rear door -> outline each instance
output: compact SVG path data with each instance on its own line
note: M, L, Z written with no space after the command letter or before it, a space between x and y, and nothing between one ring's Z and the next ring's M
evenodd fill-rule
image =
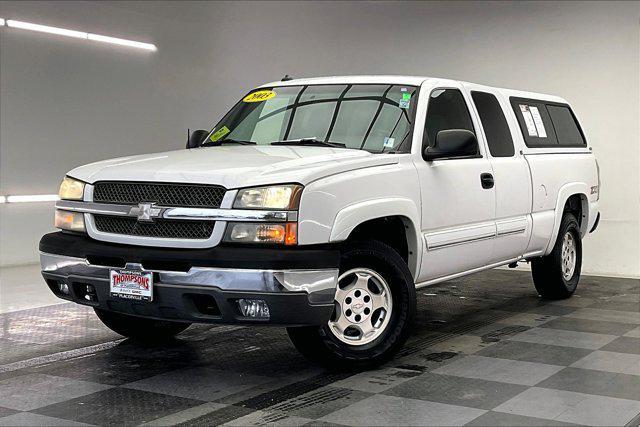
M422 261L419 281L424 282L464 272L487 265L491 258L495 233L495 189L491 186L483 185L482 176L489 177L492 172L491 165L486 155L484 147L480 143L478 155L429 161L415 159L420 182L422 205L422 231L426 248ZM468 108L471 99L463 91L462 85L451 83L450 86L436 88L426 93L428 99L423 140L423 148L434 143L438 131L449 129L467 129L477 134L477 120Z
M490 88L468 84L466 88L469 92L473 101L473 105L479 117L481 129L488 147L487 156L492 166L495 185L496 211L496 238L491 258L493 263L510 260L522 256L526 250L529 240L531 229L530 213L532 193L529 168L522 152L514 148L514 136L518 129L506 119L505 113L510 107L508 100L504 99L499 92Z

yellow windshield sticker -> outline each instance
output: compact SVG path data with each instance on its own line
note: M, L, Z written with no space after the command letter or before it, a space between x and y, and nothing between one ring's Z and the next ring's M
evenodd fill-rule
M271 90L261 90L259 91L253 92L243 98L243 102L248 102L246 103L255 102L262 102L276 96L275 92Z
M210 139L213 142L215 142L222 138L230 132L230 131L226 126L222 126L222 127L211 134Z

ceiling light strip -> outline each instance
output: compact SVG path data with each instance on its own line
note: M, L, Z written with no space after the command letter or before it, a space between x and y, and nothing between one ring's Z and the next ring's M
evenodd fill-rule
M157 50L156 46L152 44L135 41L124 39L106 36L96 34L88 33L87 36L89 40L106 43L119 45L131 47L153 51Z
M39 202L45 202L58 201L59 199L58 194L42 194L38 195L12 195L0 196L0 204L20 203Z
M8 27L12 28L16 28L33 31L52 34L76 38L87 39L87 33L82 32L78 31L54 27L42 25L20 21L14 20L7 20L6 22Z
M118 45L152 51L158 50L154 44L96 34L61 28L26 22L11 19L7 20L0 18L0 25L6 25L11 28L15 28L69 37L89 40L92 41Z

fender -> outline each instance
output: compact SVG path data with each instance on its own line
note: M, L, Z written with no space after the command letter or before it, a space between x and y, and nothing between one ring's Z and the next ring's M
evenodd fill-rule
M547 255L552 251L556 241L562 219L564 207L568 199L575 194L580 194L582 199L582 211L583 217L581 223L581 234L583 238L588 230L588 225L590 222L590 215L588 199L587 195L589 191L587 184L582 182L574 182L563 185L559 190L556 202L554 223L552 235L545 251L545 255Z
M391 216L398 216L403 217L405 223L408 247L410 252L409 259L409 268L415 278L421 261L422 251L420 232L420 217L418 208L413 200L405 198L380 198L359 202L348 206L339 211L336 216L333 224L330 236L330 242L336 242L346 240L354 229L359 225L367 221L379 218Z

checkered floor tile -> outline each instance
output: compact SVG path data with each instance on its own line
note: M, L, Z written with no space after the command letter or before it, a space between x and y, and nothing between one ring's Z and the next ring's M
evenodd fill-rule
M640 421L640 280L584 277L574 298L552 302L537 298L528 272L496 270L419 290L419 313L413 336L395 359L376 370L358 373L330 373L306 361L294 350L283 329L194 325L167 346L144 346L125 340L104 328L89 309L68 303L0 315L0 425L267 425L637 425Z

